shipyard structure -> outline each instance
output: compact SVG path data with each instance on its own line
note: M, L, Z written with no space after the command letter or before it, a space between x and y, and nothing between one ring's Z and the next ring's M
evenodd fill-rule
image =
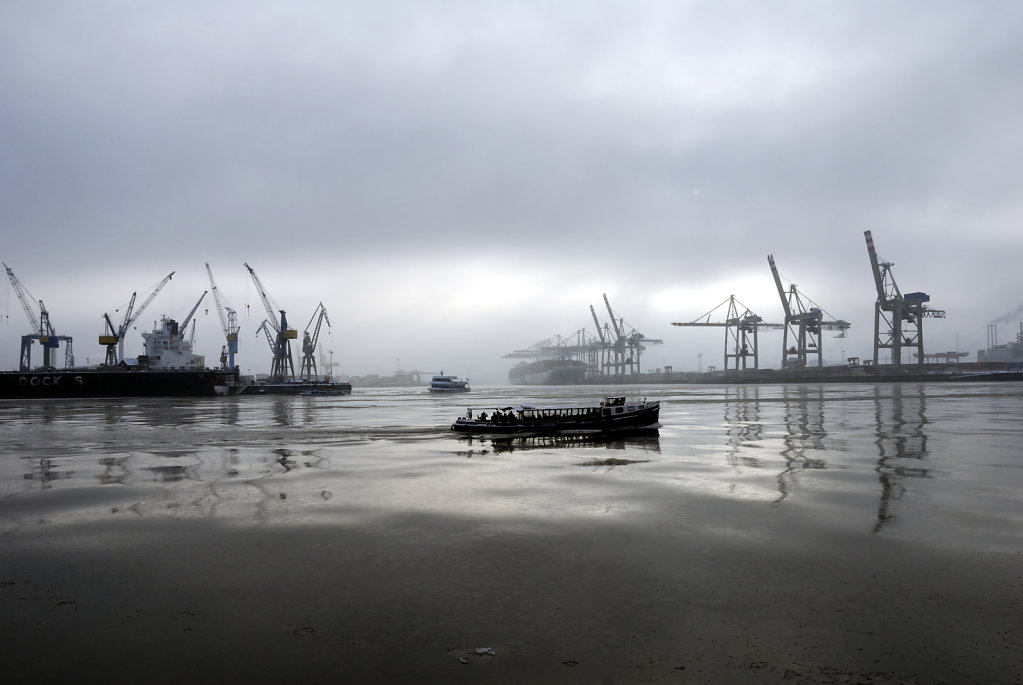
M528 348L505 354L504 358L521 360L509 373L509 382L514 385L563 385L614 379L634 378L642 373L641 356L647 346L662 344L662 340L647 337L629 325L613 311L605 293L603 299L610 321L602 322L591 304L590 311L596 330L592 335L583 328L567 338L557 335L539 342Z
M269 343L271 358L270 375L260 379L242 377L235 362L239 331L236 312L229 307L216 285L210 266L206 264L210 284L225 337L219 368L208 368L204 356L193 353L195 329L194 314L209 291L204 291L182 322L164 315L151 331L142 333L144 353L134 358L125 357L124 344L127 333L176 272L171 272L152 288L137 307L138 292L133 293L116 324L109 312L102 315L106 330L97 339L105 349L104 364L92 367L75 366L72 336L57 335L44 302L32 297L10 267L4 264L9 279L28 318L32 332L22 336L19 370L0 373L0 398L217 396L222 395L326 394L341 395L351 393L351 384L332 381L330 372L323 378L318 373L315 354L322 324L330 325L326 310L320 302L306 328L303 339L301 375L296 379L290 341L297 338L297 331L288 327L285 310L274 305L252 268L246 265L269 316L255 333L264 333ZM41 365L33 365L32 352L35 343L42 347ZM58 365L60 346L65 350L62 365Z
M600 323L591 304L596 335L582 329L568 336L556 335L523 349L508 353L503 358L522 360L508 372L510 384L643 383L885 382L896 381L966 380L989 376L999 380L1023 379L1023 324L1016 343L1000 346L990 339L988 352L980 352L976 363L963 363L966 353L952 352L926 353L924 346L924 323L929 319L945 317L945 310L931 308L929 294L921 291L902 292L892 272L893 263L879 258L870 230L863 232L875 291L872 358L849 357L843 366L824 366L822 336L828 332L842 339L852 324L833 316L796 287L782 282L773 254L766 257L781 304L781 316L771 322L744 305L733 294L706 313L691 321L671 323L678 327L720 328L724 342L721 367L705 372L676 372L669 366L651 373L641 370L641 355L648 345L661 344L663 340L649 338L630 327L612 311L606 295L604 299L611 323ZM762 333L782 332L777 368L761 368L760 338ZM996 332L989 328L989 340Z

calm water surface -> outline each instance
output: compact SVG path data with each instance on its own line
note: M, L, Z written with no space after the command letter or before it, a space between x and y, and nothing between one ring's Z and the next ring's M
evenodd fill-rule
M686 508L689 496L757 507L774 534L788 522L848 533L909 539L931 545L1006 551L1019 550L1023 541L1021 426L1023 389L1014 384L841 385L797 386L586 388L483 388L466 395L437 397L420 388L363 389L344 397L81 400L0 403L4 451L0 466L0 532L121 518L210 518L242 526L359 523L399 511L523 520L653 516L656 521L701 514ZM659 399L662 403L660 436L597 443L574 440L461 438L447 428L470 405L586 403L606 390ZM756 536L762 532L755 523L722 534ZM706 510L701 525L714 527L713 515Z

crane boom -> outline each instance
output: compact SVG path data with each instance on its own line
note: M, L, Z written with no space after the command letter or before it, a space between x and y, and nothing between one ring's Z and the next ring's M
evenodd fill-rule
M99 336L99 343L106 346L106 364L112 366L117 364L118 359L124 359L124 339L128 330L170 280L176 272L172 271L155 286L137 310L133 308L137 297L137 291L133 293L125 311L124 318L120 326L115 329L109 315L103 314L109 333Z
M200 304L208 292L205 290L193 307L180 326L181 330L184 330L194 315Z
M249 272L255 286L268 315L268 325L272 327L276 333L280 331L280 326L277 322L277 313L279 309L273 302L253 268L246 263L244 265Z
M34 309L30 303L30 299L34 300L9 266L3 263L12 286L24 310L33 331L38 331L42 334L41 325L41 318L35 313Z
M222 357L222 365L226 360L227 368L233 369L235 365L235 355L238 351L238 338L239 328L235 310L228 306L214 280L210 265L206 263L207 270L219 319L227 342L226 349L227 357L225 361Z
M604 339L603 329L598 319L594 308L592 304L590 306L591 313L599 339L602 344L605 343L605 337Z
M616 319L609 303L607 295L603 293L603 297L610 319L611 323L616 335L616 340L622 338L621 329Z
M791 317L792 313L790 307L788 299L786 296L779 273L772 255L768 255L768 259L779 296L781 300L782 306L786 317Z
M890 294L886 292L885 279L885 275L888 274L893 263L881 263L878 259L873 240L871 231L868 230L864 232L869 258L878 295L878 300L886 303L891 299ZM891 283L895 295L900 295L897 284L896 286L893 279Z
M162 289L172 278L175 273L173 270L158 283L139 307L132 315L130 308L126 315L126 320L122 325L119 332L122 340L127 331L137 320ZM132 300L134 303L134 294Z

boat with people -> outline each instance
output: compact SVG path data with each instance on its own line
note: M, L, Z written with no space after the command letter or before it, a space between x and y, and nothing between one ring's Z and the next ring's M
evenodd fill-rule
M428 388L430 392L461 392L470 390L468 379L461 379L455 376L449 375L445 375L442 370L440 374L434 375Z
M645 399L629 400L623 396L607 396L598 405L574 406L538 407L523 405L478 409L469 408L463 417L458 417L451 426L451 430L462 433L477 434L558 434L612 432L659 427L659 401L649 401Z

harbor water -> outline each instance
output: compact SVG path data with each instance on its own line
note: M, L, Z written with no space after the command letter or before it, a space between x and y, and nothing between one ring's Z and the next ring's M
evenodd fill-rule
M777 385L773 386L493 387L442 396L422 388L355 388L352 395L0 402L3 455L0 464L0 590L5 667L13 682L53 682L93 675L108 682L206 680L225 682L1016 682L1021 678L1023 611L1023 387L1015 383ZM661 400L659 434L598 441L576 437L462 437L448 427L467 407L585 405L607 393Z

